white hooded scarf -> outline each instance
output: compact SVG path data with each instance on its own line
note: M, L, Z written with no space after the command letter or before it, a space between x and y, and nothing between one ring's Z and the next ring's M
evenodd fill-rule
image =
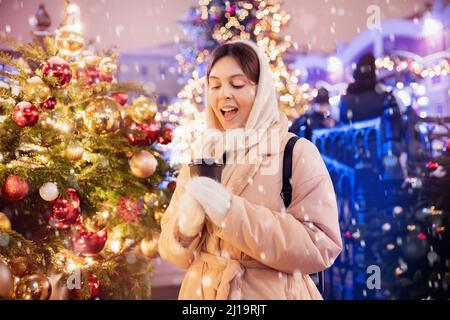
M237 147L241 151L227 149L227 162L222 174L222 184L226 186L232 193L239 194L245 187L250 179L259 169L261 165L268 156L281 153L280 143L284 136L288 130L288 121L285 115L279 111L277 95L273 77L268 59L262 50L254 43L250 41L240 40L229 42L232 43L241 42L252 48L257 54L259 62L260 72L256 96L246 124L244 128L229 130L225 132L209 104L206 96L205 100L206 118L207 129L213 129L222 131L226 137L230 134L240 136L245 143ZM229 161L228 155L231 151L235 151L235 157ZM253 156L249 160L249 154L258 155L258 157Z

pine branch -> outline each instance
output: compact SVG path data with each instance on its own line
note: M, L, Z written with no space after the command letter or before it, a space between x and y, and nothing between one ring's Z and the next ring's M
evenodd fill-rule
M10 97L11 97L11 93L10 90L9 90L5 88L0 88L0 98L5 99L6 99Z
M13 58L13 56L5 52L0 51L0 63L6 66L8 66L19 72L20 76L21 74L22 79L27 79L29 76L27 71L18 61ZM9 75L8 78L10 78Z
M24 75L12 73L4 70L0 70L0 76L3 76L9 79L18 81L22 81L22 82L26 81L27 77L22 76Z
M40 248L32 241L25 239L22 235L18 233L13 230L8 230L0 229L0 236L2 241L2 245L0 245L0 256L4 257L10 261L18 257L27 257L27 259L30 263L29 270L35 270L43 268L44 260L44 250Z
M153 94L148 92L144 89L143 85L135 81L126 81L122 82L119 82L112 85L111 90L113 92L133 92L135 93L145 95L143 94L148 94L152 95Z
M0 41L1 41L7 44L15 50L22 54L23 57L27 59L32 60L38 63L48 60L49 57L47 55L40 45L36 44L29 43L27 44L23 44L11 37L6 36L3 32L0 35Z
M14 64L13 56L8 53L3 51L0 51L0 63L6 66L13 66Z
M58 49L57 48L55 45L55 41L53 37L46 36L43 40L46 51L49 56L56 56L57 54Z

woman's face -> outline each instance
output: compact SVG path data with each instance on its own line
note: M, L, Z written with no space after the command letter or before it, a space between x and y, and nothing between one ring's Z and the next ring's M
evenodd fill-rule
M253 83L244 73L240 66L232 56L225 56L216 62L211 70L208 80L208 86L207 91L209 107L211 107L214 113L224 130L240 128L244 128L248 118L254 102L256 94L257 84Z

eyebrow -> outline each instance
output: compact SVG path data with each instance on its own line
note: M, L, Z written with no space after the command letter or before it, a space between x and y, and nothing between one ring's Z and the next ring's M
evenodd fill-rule
M239 74L234 74L228 77L228 78L232 78L240 76L246 77L246 75L242 73L237 73ZM215 76L211 76L210 74L209 78L214 79L219 79L219 77Z

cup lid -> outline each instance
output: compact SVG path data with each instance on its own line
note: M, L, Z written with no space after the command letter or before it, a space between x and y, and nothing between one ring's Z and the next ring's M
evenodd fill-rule
M223 163L220 162L220 159L207 158L204 158L200 159L196 159L192 160L189 164L189 166L200 165L220 166L223 166Z

